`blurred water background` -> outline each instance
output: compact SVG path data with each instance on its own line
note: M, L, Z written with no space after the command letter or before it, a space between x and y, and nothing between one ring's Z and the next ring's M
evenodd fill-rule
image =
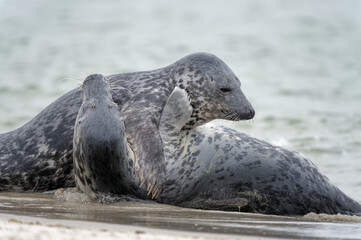
M243 90L256 110L255 120L237 123L221 122L250 135L299 152L311 159L332 182L356 200L361 201L361 27L361 1L311 0L296 1L280 0L265 1L259 0L230 0L226 1L208 0L177 1L155 0L150 1L112 0L96 1L0 0L0 132L10 131L25 123L58 97L80 84L86 75L95 72L107 74L154 69L168 65L190 53L204 51L213 53L226 62L241 80Z

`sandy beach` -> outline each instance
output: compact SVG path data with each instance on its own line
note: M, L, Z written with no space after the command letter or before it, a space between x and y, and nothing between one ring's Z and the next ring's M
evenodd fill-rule
M356 216L319 214L311 213L304 216L281 216L252 213L230 212L190 209L148 202L125 202L110 203L84 202L81 194L69 191L64 191L59 195L55 196L50 193L24 193L4 192L0 193L0 240L37 239L153 239L285 239L361 239L361 218Z
M257 237L257 238L245 236L228 235L220 234L210 234L191 232L165 230L153 228L139 227L115 224L109 224L85 221L61 220L39 218L33 217L4 214L0 214L0 235L1 240L30 240L49 239L56 240L61 239L68 240L81 240L85 239L89 240L94 239L138 239L136 240L145 239L150 240L155 239L160 240L164 239L187 240L195 239L199 240L240 239L250 240L253 239L264 239Z

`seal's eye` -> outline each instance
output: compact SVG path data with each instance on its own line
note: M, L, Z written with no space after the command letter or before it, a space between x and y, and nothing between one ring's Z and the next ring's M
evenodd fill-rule
M231 88L223 87L225 88L220 88L220 91L224 93L226 93L231 92Z

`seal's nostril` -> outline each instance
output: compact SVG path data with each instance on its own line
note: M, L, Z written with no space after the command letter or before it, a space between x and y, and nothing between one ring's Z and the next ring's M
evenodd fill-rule
M250 109L249 112L249 118L252 119L255 115L255 110L254 109Z

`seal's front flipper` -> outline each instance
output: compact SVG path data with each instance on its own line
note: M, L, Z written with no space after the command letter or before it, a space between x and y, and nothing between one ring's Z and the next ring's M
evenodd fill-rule
M129 101L123 109L122 115L124 119L128 142L135 155L134 166L135 175L139 178L140 186L146 185L148 195L152 194L152 198L157 198L163 190L166 179L166 164L164 152L164 147L169 145L169 141L172 139L176 140L178 135L192 113L193 109L190 105L190 100L186 91L176 87L171 94L162 112L161 119L159 125L157 116L159 116L157 112L144 112L144 103L140 102L139 103Z
M122 113L124 120L128 142L135 155L134 164L134 173L139 179L141 188L144 184L148 193L153 198L157 198L163 190L166 179L166 167L162 140L159 133L156 114L151 112L144 112L144 106L135 104L133 104Z
M173 141L179 141L179 135L181 130L185 125L189 119L193 111L191 104L190 106L191 101L188 93L184 90L176 86L175 88L169 97L165 106L162 112L159 125L159 131L163 141L164 145L172 144L174 145Z

